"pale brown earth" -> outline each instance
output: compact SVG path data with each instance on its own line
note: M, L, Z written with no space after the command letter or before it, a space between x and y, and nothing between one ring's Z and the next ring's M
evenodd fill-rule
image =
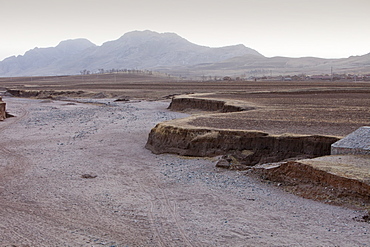
M144 148L150 131L159 122L189 115L168 111L169 101L131 101L115 102L111 99L80 99L86 103L53 100L54 96L44 100L4 97L9 113L17 116L0 122L0 246L249 246L370 246L370 224L366 222L367 212L357 207L334 206L296 196L283 190L279 187L251 176L248 172L227 170L215 167L217 159L187 158L168 154L156 155ZM212 89L223 91L233 90L290 89L294 84L238 84L201 84L191 83L188 88L183 82L179 84L173 83L129 85L136 87L127 93L123 88L116 96L128 96L138 98L143 87L146 95L140 98L158 99L185 91L207 92ZM297 83L296 88L307 88L309 84ZM313 88L328 87L317 82ZM66 85L63 90L71 90ZM355 86L364 87L367 83ZM342 84L336 86L345 87L349 86ZM71 89L80 89L79 85Z
M69 76L35 77L0 78L0 90L10 89L42 92L43 91L50 92L39 96L39 98L49 96L51 91L57 94L50 97L59 97L67 92L67 96L77 96L81 95L93 97L122 97L155 100L166 98L175 95L193 93L227 93L233 98L237 98L234 93L270 92L283 91L308 91L308 90L320 92L330 89L345 90L370 90L370 82L365 82L337 81L333 82L327 81L293 81L289 82L275 81L203 81L205 82L180 80L173 77L166 77L153 75L131 74L120 74L108 74ZM242 100L246 99L242 95Z
M350 207L356 206L370 210L370 155L329 155L310 159L304 159L292 161L258 165L252 168L253 172L264 178L274 182L286 190L309 199L319 200L336 205L344 205Z
M168 121L157 125L151 132L146 146L155 153L172 153L196 156L206 156L225 155L216 166L236 170L253 168L253 172L265 179L277 182L281 185L288 185L288 190L304 197L342 205L354 205L370 209L370 186L369 182L370 166L370 158L353 158L329 156L317 166L301 159L322 156L330 154L330 145L338 140L340 135L364 125L368 125L370 113L370 101L368 88L347 89L327 88L323 90L318 89L254 92L214 93L179 96L173 97L170 108L174 110L196 112L194 116L184 119ZM363 175L364 179L353 177L352 170ZM197 113L194 109L201 111L212 111L217 113ZM256 168L250 167L257 164L266 164ZM358 169L359 162L363 164L362 169Z
M304 89L249 92L219 93L201 95L203 98L224 100L231 99L245 102L246 106L250 105L254 109L238 112L223 114L216 114L204 116L199 116L188 124L200 127L205 126L226 129L244 129L265 131L271 134L280 134L291 133L295 134L345 136L349 134L361 126L368 125L370 121L370 82L367 87L351 88L324 88L326 89L308 88Z
M155 155L144 148L148 133L155 123L184 115L166 110L169 102L108 103L100 105L11 98L6 98L10 112L18 116L1 122L0 220L1 246L203 246L365 246L369 244L370 224L354 220L361 219L365 212L347 208L332 206L295 196L240 172L215 168L215 160L199 159L187 159L171 155Z
M0 96L0 121L4 120L6 117L6 103L2 101L2 99Z

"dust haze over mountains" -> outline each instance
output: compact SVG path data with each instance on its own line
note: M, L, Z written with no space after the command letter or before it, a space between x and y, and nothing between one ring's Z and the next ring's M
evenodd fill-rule
M85 39L78 39L62 41L56 47L44 48L36 48L28 51L22 56L15 56L7 58L0 62L0 77L15 76L58 75L79 74L83 69L95 73L102 69L106 70L115 69L136 69L157 71L177 76L189 77L206 76L248 76L300 74L329 74L332 67L336 73L370 73L370 53L362 56L357 56L341 59L326 59L310 57L300 58L277 57L267 58L254 49L239 45L228 46L217 48L212 48L194 44L174 33L159 33L151 31L134 31L125 34L117 40L105 42L100 47Z

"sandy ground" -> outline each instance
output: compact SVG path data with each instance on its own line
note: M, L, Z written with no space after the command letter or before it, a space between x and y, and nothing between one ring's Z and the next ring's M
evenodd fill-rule
M216 160L178 157L173 155L155 155L144 148L149 131L157 122L187 116L166 110L169 102L144 102L117 103L107 100L100 100L101 104L89 104L10 98L4 98L9 112L17 116L0 123L0 246L240 246L370 246L370 223L355 221L366 212L324 204L285 193L281 188L260 181L242 172L225 170L215 167Z

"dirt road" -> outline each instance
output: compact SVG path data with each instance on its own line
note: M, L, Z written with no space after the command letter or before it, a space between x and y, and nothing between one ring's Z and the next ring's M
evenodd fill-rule
M11 98L4 98L9 112L17 116L0 122L0 246L240 246L370 246L370 224L352 219L363 216L364 212L328 205L297 197L268 184L259 181L245 173L215 168L215 160L179 157L171 155L155 155L144 148L149 131L156 123L186 115L165 110L170 102L142 102L116 103L111 100L96 100L91 104Z

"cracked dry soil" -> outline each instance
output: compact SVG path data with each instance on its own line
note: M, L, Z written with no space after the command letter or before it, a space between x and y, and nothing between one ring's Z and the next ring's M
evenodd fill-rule
M100 100L102 104L67 103L60 101L44 101L28 99L5 98L9 112L17 116L0 122L0 246L370 246L370 224L356 220L364 216L364 212L325 204L297 197L267 183L263 183L243 172L229 171L215 167L216 160L208 159L179 157L174 155L155 155L144 148L150 130L157 122L187 116L166 110L170 102L116 102Z

